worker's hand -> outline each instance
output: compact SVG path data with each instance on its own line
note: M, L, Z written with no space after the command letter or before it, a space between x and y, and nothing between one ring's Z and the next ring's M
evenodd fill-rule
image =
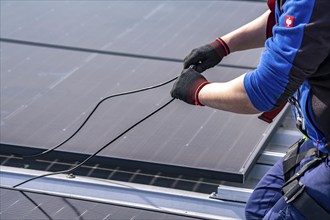
M209 44L202 46L191 51L189 55L185 57L184 62L184 69L185 69L192 65L196 66L196 71L200 73L216 65L222 60L224 56L226 56L230 53L229 48L225 42L220 38L217 38L215 41Z
M180 76L178 78L175 82L171 91L171 95L173 98L177 98L189 104L196 105L203 105L199 102L198 98L198 94L202 87L209 83L208 82L204 76L203 76L198 72L194 70L194 66L193 68L192 66L187 69L184 69Z

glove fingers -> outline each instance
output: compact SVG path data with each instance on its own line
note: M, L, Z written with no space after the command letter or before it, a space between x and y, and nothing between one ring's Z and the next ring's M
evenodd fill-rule
M184 64L184 69L185 69L192 65L197 65L201 62L200 61L204 60L204 56L203 56L198 52L197 51L195 48L189 55L184 58L184 61L183 66Z
M184 96L180 93L186 92L186 87L184 85L187 80L186 81L186 76L184 76L188 71L190 69L184 69L181 73L181 74L178 78L174 83L170 93L173 98L176 98L182 100L182 96Z
M204 71L208 68L204 66L206 65L200 64L198 65L197 65L195 70L200 73L204 72Z
M198 93L202 87L208 83L205 77L198 73L193 66L192 66L187 69L184 69L175 82L171 91L171 97L179 99L189 104L196 105L202 105L198 100Z
M200 73L201 73L210 68L216 66L209 62L203 62L201 63L197 65L196 64L196 68L195 70Z

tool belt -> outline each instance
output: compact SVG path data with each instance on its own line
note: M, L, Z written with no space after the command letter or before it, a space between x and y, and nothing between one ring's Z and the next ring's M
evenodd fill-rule
M300 177L308 170L318 165L327 158L328 155L318 151L314 148L304 152L299 152L299 147L304 143L306 139L302 138L290 147L287 153L284 158L283 163L283 171L284 175L285 183L282 188L282 193L286 202L291 204L307 219L330 219L330 214L322 207L311 197L308 194L305 190L305 185L299 181ZM304 158L314 156L314 158L300 168L298 172L295 172L296 168Z

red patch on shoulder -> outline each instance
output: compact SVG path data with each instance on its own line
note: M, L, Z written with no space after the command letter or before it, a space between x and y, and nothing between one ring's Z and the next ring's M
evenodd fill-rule
M292 28L294 25L294 17L289 15L286 15L284 23L285 27L290 28Z

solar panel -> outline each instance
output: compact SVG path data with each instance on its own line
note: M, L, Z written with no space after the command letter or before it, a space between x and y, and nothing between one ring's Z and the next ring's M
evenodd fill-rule
M47 149L62 141L74 132L101 98L113 94L157 84L177 76L182 68L182 63L176 62L91 53L43 46L2 42L1 43L1 143ZM187 51L205 41L209 41L204 37L221 33L220 27L214 24L222 19L225 31L255 15L249 14L232 26L228 21L234 17L233 13L245 13L245 7L250 6L261 12L265 4L246 2L232 3L228 6L226 2L145 2L141 5L135 2L72 2L61 3L50 1L49 4L28 2L20 4L13 2L2 2L2 37L29 41L138 54L178 58L182 58ZM200 175L208 173L229 181L242 181L266 139L265 135L272 131L274 125L269 125L259 120L254 116L240 115L219 111L205 107L197 107L188 105L179 101L175 101L131 131L112 145L100 153L101 156L160 165L165 168L172 167ZM103 104L78 135L60 148L64 151L91 154L133 124L171 99L169 93L172 83L163 87L137 94L112 99ZM226 81L238 76L248 69L237 67L217 67L204 73L210 81ZM240 53L235 63L242 65L256 64L259 57ZM236 6L231 12L217 13L232 4ZM188 20L193 16L202 17L215 12L205 20L198 19ZM25 9L32 10L19 17L12 16ZM195 26L202 26L197 34ZM160 28L167 30L159 35ZM78 12L73 13L71 6Z
M96 2L82 1L67 1L63 2L51 1L32 1L24 2L6 1L1 3L1 37L22 40L106 50L182 59L193 48L209 42L214 39L227 33L254 19L267 10L267 4L263 2L233 1L114 1L100 1ZM233 54L222 62L238 65L257 66L260 49L238 54Z

